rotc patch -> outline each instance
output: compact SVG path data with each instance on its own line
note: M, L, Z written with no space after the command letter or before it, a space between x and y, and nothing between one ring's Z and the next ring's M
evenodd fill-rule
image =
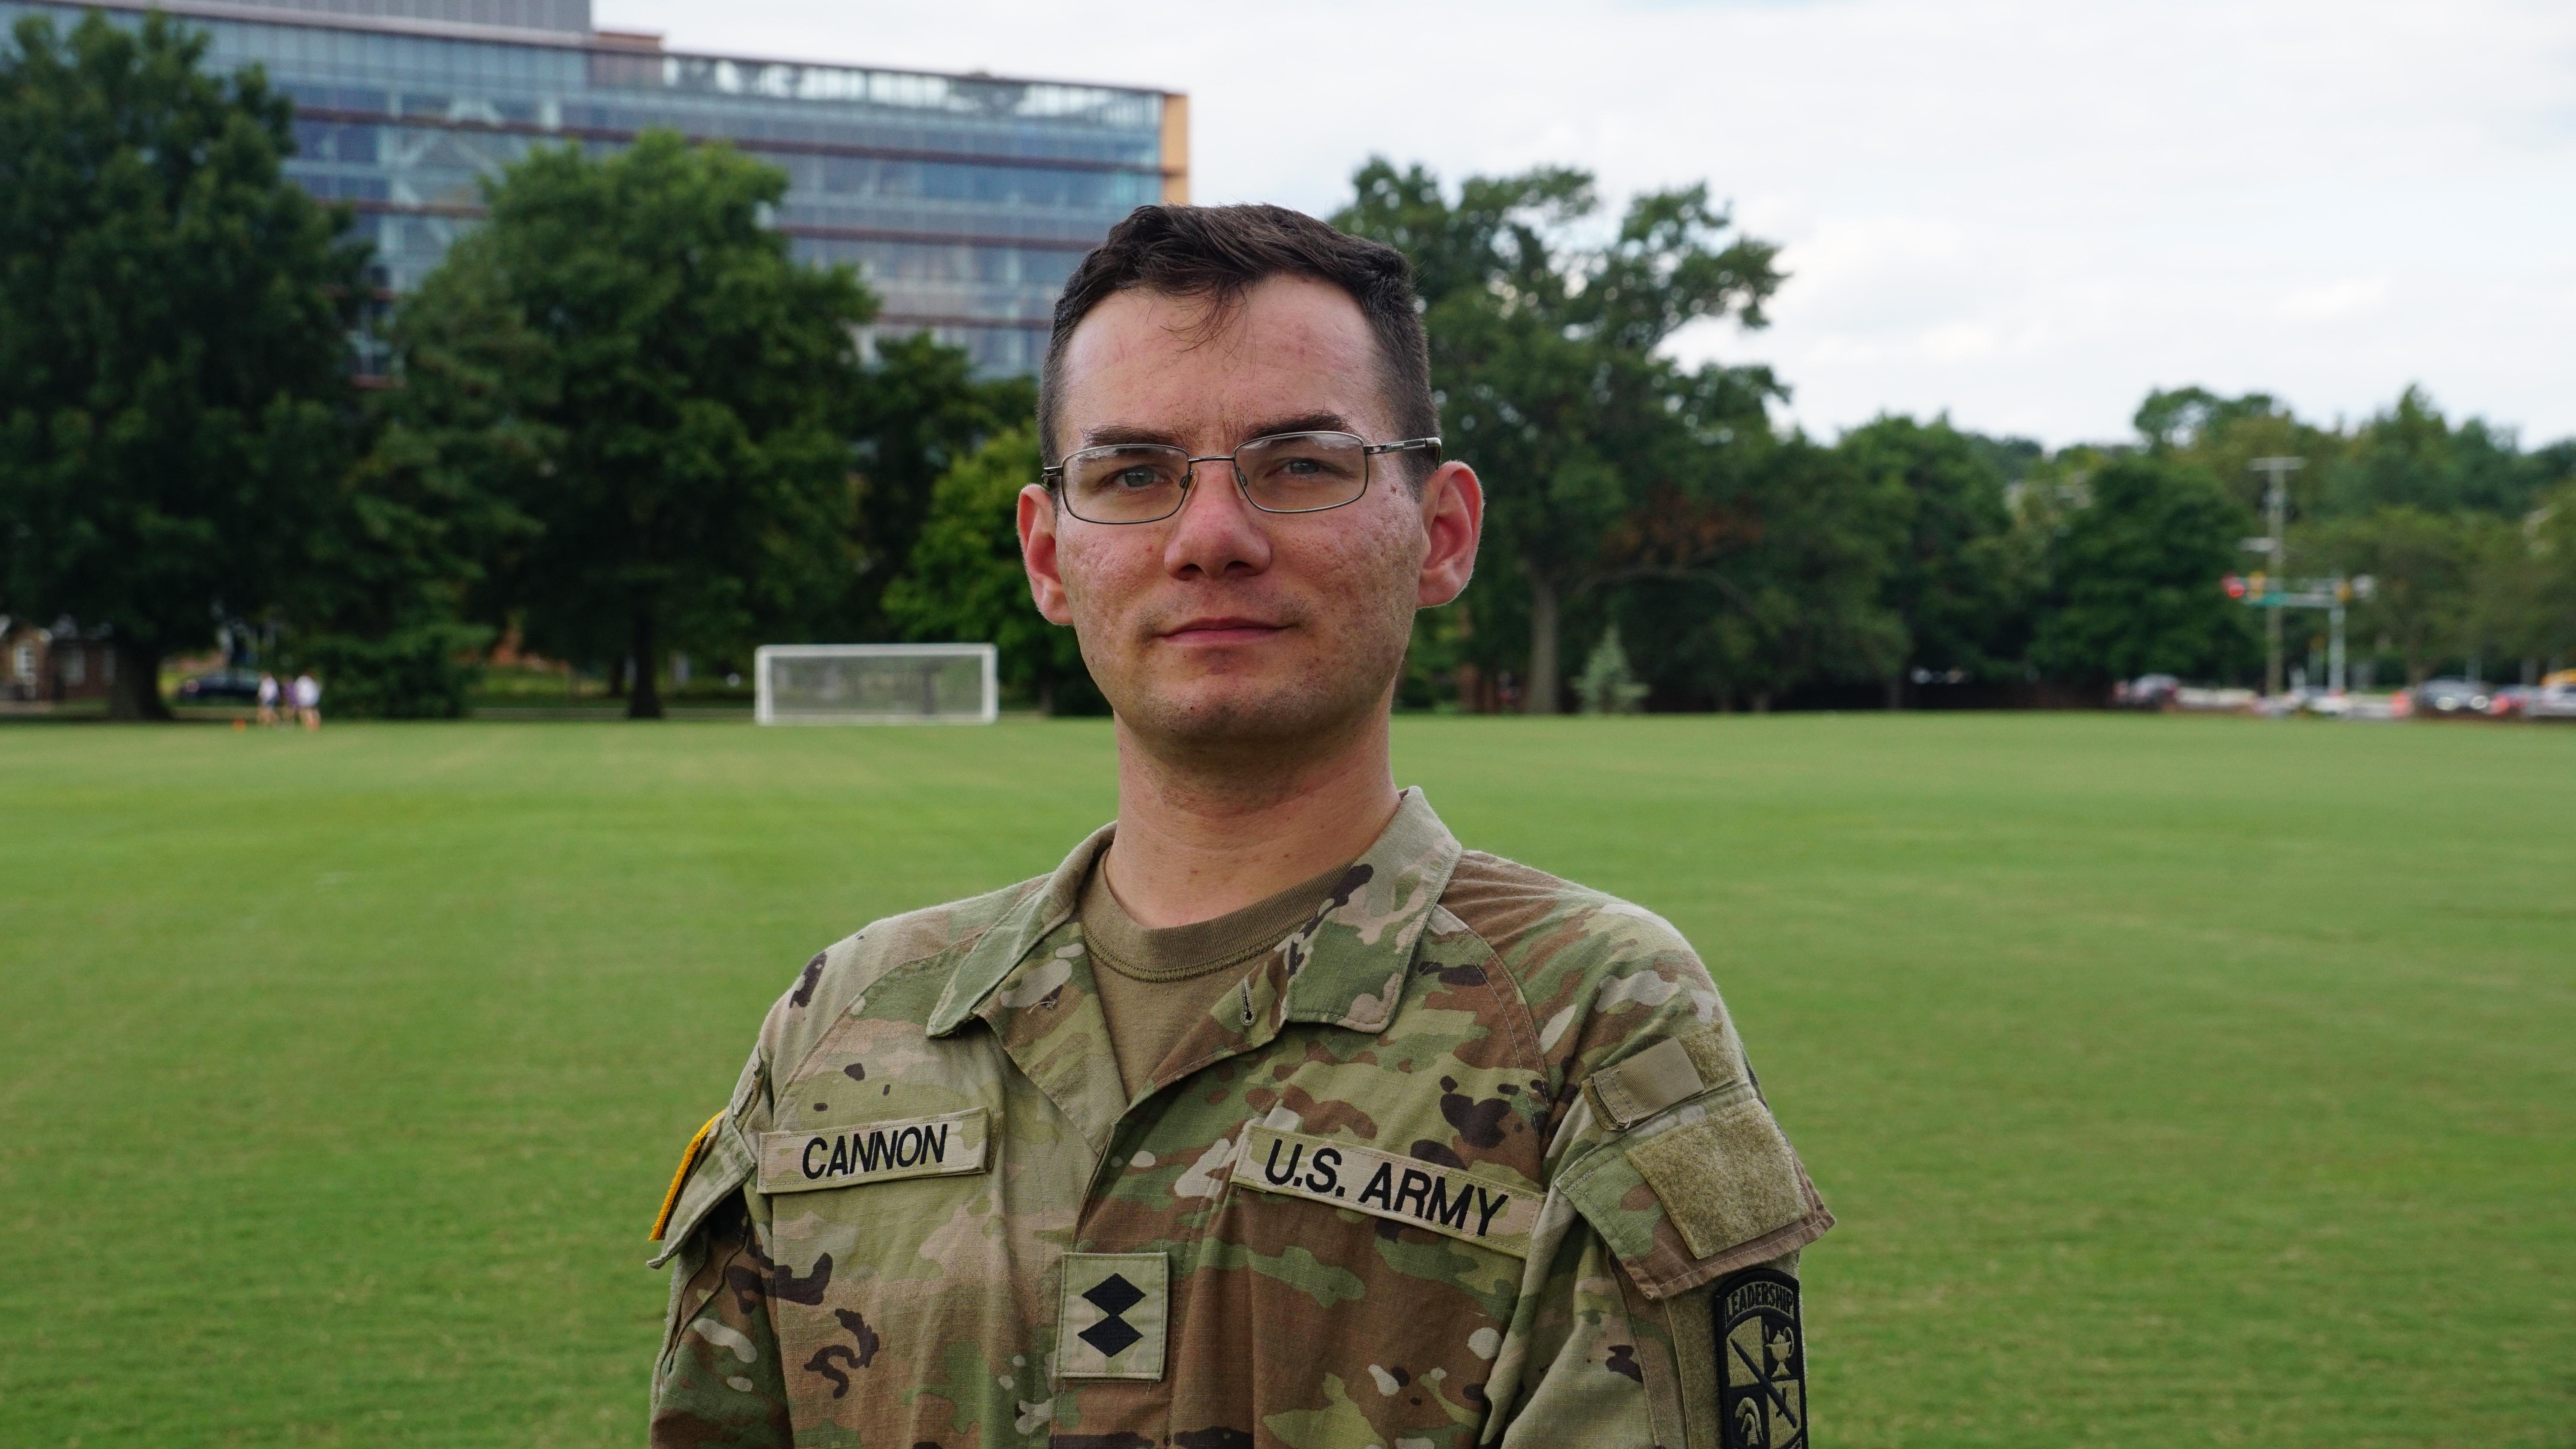
M1712 1296L1715 1335L1721 1362L1720 1408L1724 1449L1808 1449L1802 1329L1797 1279L1773 1269L1756 1267L1724 1278Z
M818 1190L862 1183L983 1171L987 1144L987 1110L976 1108L943 1116L843 1125L798 1131L760 1133L758 1188L765 1194Z
M1165 1364L1168 1309L1168 1260L1163 1253L1072 1253L1065 1256L1056 1361L1059 1379L1161 1379Z
M1538 1193L1427 1162L1350 1144L1257 1126L1251 1127L1233 1179L1245 1186L1265 1192L1306 1198L1420 1227L1525 1259L1542 1199Z

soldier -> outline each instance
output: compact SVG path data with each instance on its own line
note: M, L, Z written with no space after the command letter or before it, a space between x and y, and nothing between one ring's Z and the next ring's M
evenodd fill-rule
M1117 717L1119 813L1044 878L875 923L813 957L769 1013L730 1101L688 1147L654 1233L675 1269L650 1418L654 1444L1459 1449L1474 1445L1793 1446L1807 1443L1796 1253L1833 1223L1769 1111L1707 970L1672 926L1643 908L1462 846L1389 767L1389 713L1415 611L1459 595L1472 572L1483 494L1466 464L1440 461L1424 336L1403 258L1281 208L1155 206L1132 213L1076 271L1056 311L1038 411L1046 473L1019 498L1018 529L1037 607L1071 628Z

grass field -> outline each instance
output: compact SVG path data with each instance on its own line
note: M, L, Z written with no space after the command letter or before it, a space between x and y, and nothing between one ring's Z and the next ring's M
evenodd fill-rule
M1698 942L1741 1020L1768 1089L1843 1225L1807 1256L1820 1442L1829 1445L2576 1445L2576 729L2346 726L2198 719L2028 715L1401 721L1397 764L1468 841L1630 896L1670 916ZM1078 721L965 730L763 730L728 724L333 726L317 737L202 727L0 726L0 1027L0 1445L636 1445L664 1289L642 1242L674 1155L733 1080L761 1012L812 950L877 915L1040 872L1113 808L1108 732Z

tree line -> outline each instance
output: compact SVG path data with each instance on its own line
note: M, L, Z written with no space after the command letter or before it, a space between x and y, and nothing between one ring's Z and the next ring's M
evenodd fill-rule
M2474 419L2454 425L2417 388L2358 424L2317 424L2262 393L2226 398L2196 387L2152 392L2135 413L2133 438L2057 450L1926 420L1886 415L1824 443L1772 419L1789 387L1767 367L1676 363L1662 347L1681 327L1715 319L1756 330L1781 277L1775 247L1744 236L1700 186L1641 196L1610 217L1586 174L1554 168L1442 187L1430 173L1377 160L1363 169L1338 224L1406 250L1421 277L1449 446L1489 478L1488 550L1478 587L1419 631L1417 666L1486 685L1510 674L1523 707L1544 713L1600 693L1568 686L1569 646L1611 653L1651 708L1766 708L1785 702L1905 702L1936 681L1968 699L2097 698L2110 681L2152 672L2209 680L2252 680L2262 657L2254 611L2227 596L2221 580L2264 566L2240 545L2262 530L2257 456L2301 456L2288 506L2292 575L2371 574L2377 587L2353 612L2355 650L2413 682L2443 663L2557 667L2576 647L2576 439L2525 452L2511 433Z
M106 626L119 660L112 714L166 716L155 678L164 660L242 632L274 640L274 663L320 671L339 710L410 717L461 714L483 650L511 630L530 651L604 670L635 716L660 714L659 665L674 649L741 658L758 639L879 639L898 631L886 599L910 561L937 480L1034 406L1028 380L978 378L965 354L919 335L858 342L877 304L850 268L802 266L762 217L784 197L785 175L731 150L655 132L610 155L541 147L484 186L489 215L408 298L382 292L346 210L320 206L283 175L293 112L257 70L208 75L204 39L157 13L128 26L91 14L65 35L40 16L20 20L0 62L0 613ZM390 346L389 377L356 376L351 342L365 334Z
M337 706L393 716L458 714L495 639L604 671L638 717L660 712L662 659L742 659L762 640L993 640L1011 693L1056 712L1101 709L1070 635L1036 616L1018 569L1010 500L1039 471L1028 380L978 378L963 353L919 336L858 343L876 302L849 268L801 265L762 220L787 183L774 167L661 132L609 153L540 148L485 184L488 216L408 298L381 293L349 222L283 178L292 112L257 73L207 75L203 40L158 14L135 26L20 21L0 76L0 611L107 626L121 658L115 714L165 713L153 681L163 660L249 628L330 680ZM1486 477L1491 509L1483 576L1461 603L1421 617L1404 691L1413 706L1708 709L1958 697L2084 697L2138 672L2244 679L2260 666L2255 618L2218 581L2261 565L2239 542L2259 530L2253 457L2295 454L2291 573L2370 573L2378 587L2354 615L2357 650L2412 679L2448 663L2558 663L2576 640L2576 441L2526 451L2508 430L2445 418L2419 390L2354 425L2303 421L2271 397L2179 389L2147 397L2129 440L2061 449L1893 416L1822 441L1775 420L1789 385L1762 366L1678 363L1667 344L1694 323L1758 328L1783 277L1777 247L1742 234L1701 187L1642 195L1611 217L1588 175L1562 168L1443 184L1380 159L1361 169L1336 224L1404 250L1420 278L1448 449ZM387 346L386 386L353 387L353 336Z

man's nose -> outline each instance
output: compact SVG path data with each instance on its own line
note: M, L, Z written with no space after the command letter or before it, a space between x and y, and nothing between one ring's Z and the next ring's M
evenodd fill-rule
M1271 561L1270 542L1261 516L1243 496L1229 462L1199 463L1189 495L1175 518L1165 548L1166 571L1175 578L1222 578L1248 576L1266 571Z

